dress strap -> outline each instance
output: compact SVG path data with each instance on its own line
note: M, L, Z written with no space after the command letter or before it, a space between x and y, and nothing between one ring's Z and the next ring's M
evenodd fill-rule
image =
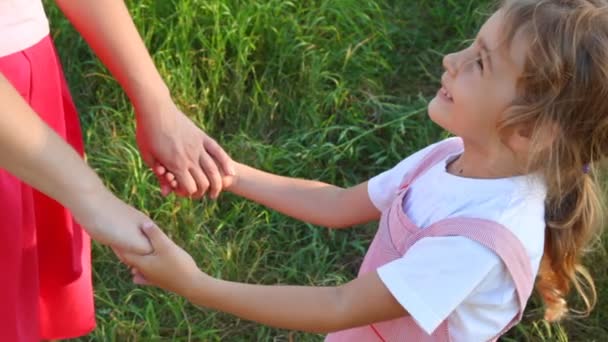
M462 236L478 242L498 255L505 265L515 284L519 305L519 312L513 319L493 340L497 338L521 320L527 302L533 289L534 279L529 257L522 243L512 232L502 225L496 222L484 219L457 217L439 221L411 236L405 246L406 250L422 238L444 236Z

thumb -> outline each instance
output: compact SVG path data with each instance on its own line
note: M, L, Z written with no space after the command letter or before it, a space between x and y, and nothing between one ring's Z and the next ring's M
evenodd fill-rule
M236 175L236 172L233 160L231 158L217 142L213 139L209 138L206 142L205 146L205 150L220 164L224 174L232 176Z
M158 251L163 249L170 241L158 226L152 222L148 221L143 224L141 228L143 234L147 237L151 244L154 251Z

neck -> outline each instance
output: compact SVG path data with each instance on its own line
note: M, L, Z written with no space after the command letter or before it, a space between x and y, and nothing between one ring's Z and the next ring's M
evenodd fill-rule
M521 168L518 163L511 150L501 144L497 144L489 146L481 146L465 142L464 145L464 152L455 160L448 165L447 171L452 174L463 177L488 179L513 177L522 174Z

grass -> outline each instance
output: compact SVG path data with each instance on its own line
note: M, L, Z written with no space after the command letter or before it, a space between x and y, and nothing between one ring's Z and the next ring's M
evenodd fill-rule
M416 2L363 0L313 0L301 1L267 0L244 1L230 0L134 0L126 2L158 67L173 92L174 100L193 120L220 141L233 158L279 174L317 179L345 186L356 184L390 167L414 151L446 135L426 118L426 105L437 89L442 55L461 46L474 35L488 11L489 0L436 1L422 0ZM153 177L140 160L134 141L133 111L122 91L55 7L48 5L53 31L81 116L89 161L116 195L149 214L211 274L225 279L265 284L333 285L353 278L375 229L373 225L337 232L298 222L226 193L217 201L190 201L174 197L162 198ZM98 329L81 341L321 341L323 336L269 328L220 313L194 307L178 297L152 288L138 288L131 284L129 274L106 247L94 246L94 267ZM597 281L600 303L590 317L550 326L540 319L539 301L533 298L524 321L502 340L507 341L608 341L607 318L608 278L606 253L600 250L587 258Z

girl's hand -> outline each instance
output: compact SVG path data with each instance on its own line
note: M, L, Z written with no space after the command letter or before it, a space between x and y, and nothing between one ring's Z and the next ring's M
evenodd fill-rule
M152 168L159 163L175 175L177 188L173 188L163 178L159 178L162 193L165 195L174 189L178 195L200 198L208 192L210 197L216 198L222 189L221 173L233 174L232 160L217 142L196 126L187 116L182 113L170 99L162 100L155 99L154 103L145 103L136 105L137 113L137 142L142 156L147 165Z
M195 262L190 255L178 246L163 233L159 228L152 224L145 224L142 228L143 233L147 236L154 250L151 254L141 255L125 252L121 252L123 258L125 263L133 268L134 282L139 284L154 285L177 294L187 297L195 290L200 279L208 277L207 275L200 271Z
M74 206L70 208L75 218L89 234L91 238L101 243L122 251L128 251L132 253L147 254L153 251L152 247L145 235L142 233L140 228L145 224L153 224L151 220L144 214L120 200L104 187L101 188L88 194L82 194L82 199Z

